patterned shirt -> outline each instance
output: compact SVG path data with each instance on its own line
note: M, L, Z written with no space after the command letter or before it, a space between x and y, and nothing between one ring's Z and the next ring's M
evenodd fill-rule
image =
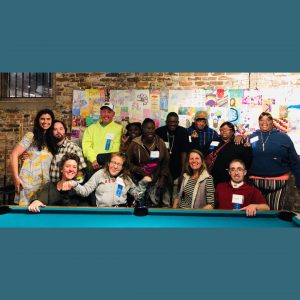
M86 163L85 162L81 148L76 144L72 142L66 138L61 146L59 147L58 152L53 158L51 162L50 171L50 178L51 182L57 182L60 178L59 168L59 164L63 156L67 153L71 153L75 154L79 157L80 161L78 168L80 170L81 170L87 167Z
M197 184L197 179L192 179L194 178L190 177L187 182L184 188L182 198L180 202L180 208L191 208L192 204L192 198L193 192L195 188L196 182Z

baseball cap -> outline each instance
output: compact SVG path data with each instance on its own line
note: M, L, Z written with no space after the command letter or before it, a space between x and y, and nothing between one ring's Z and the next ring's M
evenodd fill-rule
M198 111L199 112L196 112L194 120L195 118L195 120L200 119L208 119L208 113L205 111Z
M110 110L114 111L114 105L112 103L108 102L104 102L100 109L104 108L105 107L109 108Z

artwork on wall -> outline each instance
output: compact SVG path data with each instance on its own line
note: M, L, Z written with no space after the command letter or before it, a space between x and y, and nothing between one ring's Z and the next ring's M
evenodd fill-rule
M129 122L142 121L145 117L153 118L157 127L165 125L166 115L172 111L178 113L181 126L188 127L192 124L195 113L199 110L206 110L209 116L209 126L218 131L221 124L225 121L229 121L236 125L236 130L242 134L247 134L252 132L258 128L258 117L262 111L270 112L274 118L274 124L277 129L288 134L292 139L295 145L297 151L300 155L300 89L284 88L278 89L267 89L205 89L183 90L149 90L145 89L119 90L110 90L110 100L115 106L115 120L124 126ZM101 105L105 100L105 89L73 90L72 129L71 135L73 139L77 139L81 138L86 127L98 120Z

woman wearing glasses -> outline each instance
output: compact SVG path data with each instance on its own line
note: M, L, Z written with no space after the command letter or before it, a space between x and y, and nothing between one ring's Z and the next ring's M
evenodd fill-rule
M216 187L218 183L229 181L230 177L228 173L229 163L234 159L238 159L242 160L245 164L247 170L251 166L252 158L252 150L249 143L241 144L237 145L234 140L235 129L233 124L229 122L224 122L220 127L220 138L218 142L210 143L214 147L214 151L209 155L214 156L215 154L216 158L212 167L208 165L207 166L210 170L210 172L214 179L214 184ZM207 157L206 160L207 163Z
M109 161L104 168L98 171L83 185L81 185L77 182L73 180L64 183L62 189L67 190L74 188L77 194L85 197L89 195L95 190L96 202L97 207L127 207L127 192L131 193L135 198L146 190L147 183L152 179L146 176L140 181L138 187L134 184L130 177L127 160L126 156L122 153L113 153L111 156Z

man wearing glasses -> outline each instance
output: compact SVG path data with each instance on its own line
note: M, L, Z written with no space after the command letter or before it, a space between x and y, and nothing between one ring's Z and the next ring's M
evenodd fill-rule
M238 159L233 159L229 165L229 173L231 180L228 182L219 183L216 188L215 197L215 207L219 209L226 209L228 210L237 209L246 211L246 216L255 216L256 211L265 211L270 209L264 197L260 191L256 187L252 186L245 182L245 177L247 173L244 162Z

